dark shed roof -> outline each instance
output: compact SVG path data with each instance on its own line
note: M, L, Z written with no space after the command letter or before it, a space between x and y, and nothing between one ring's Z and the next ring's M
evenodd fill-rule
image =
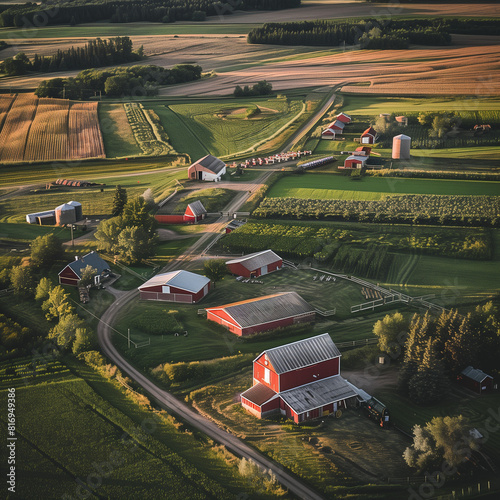
M217 174L225 167L225 163L221 160L209 154L202 158L196 161L193 165L199 165L211 171L216 174Z

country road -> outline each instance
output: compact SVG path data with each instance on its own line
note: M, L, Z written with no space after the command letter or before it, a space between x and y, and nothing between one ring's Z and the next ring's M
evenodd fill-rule
M149 394L156 401L164 408L174 413L195 428L201 431L219 443L223 444L232 452L241 457L251 459L263 469L272 470L279 482L297 497L307 500L320 500L324 498L310 487L304 484L282 466L269 459L237 437L222 429L168 392L160 388L132 365L121 355L112 343L112 326L116 320L121 310L127 307L138 298L138 290L133 290L118 295L114 303L106 310L98 324L97 333L100 346L105 355ZM211 224L207 224L203 233L197 241L182 254L163 268L161 273L178 268L188 268L193 265L195 261L202 257L207 246L220 234L229 220L229 216L222 216ZM249 182L248 189L238 194L225 208L223 213L232 213L237 211L247 200L254 193L263 185L274 170L269 170L253 181ZM316 114L295 134L294 141L306 133L326 111L333 102L335 94L332 95Z

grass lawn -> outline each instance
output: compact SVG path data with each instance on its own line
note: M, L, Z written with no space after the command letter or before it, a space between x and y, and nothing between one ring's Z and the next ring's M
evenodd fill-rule
M25 386L22 376L10 377L9 387L16 387L16 431L20 448L17 453L24 458L18 468L18 474L24 478L17 485L16 493L22 497L31 499L58 498L68 494L78 493L75 477L86 478L92 473L99 473L99 467L106 467L98 483L90 475L91 493L97 497L123 498L131 495L137 498L152 499L170 499L174 490L176 498L232 498L245 487L244 480L238 473L235 464L229 464L203 439L177 428L180 424L166 414L155 414L142 408L125 396L118 388L87 367L71 359L69 370L58 361L50 360L47 366L55 373L44 377L45 367L42 362L40 377L28 379L29 384ZM23 358L7 363L21 372L32 358ZM1 390L0 395L2 404L6 405L7 390ZM0 377L5 380L4 361L0 366ZM111 456L120 459L109 466Z
M189 194L179 200L172 213L177 214L183 214L185 211L188 204L198 200L203 204L208 213L217 212L221 211L238 193L229 189L212 188L206 189Z
M141 155L142 151L136 140L131 128L124 109L123 104L112 104L100 103L98 109L99 120L103 138L107 158L125 157Z
M25 223L0 223L0 241L4 242L9 241L13 241L25 243L30 243L37 237L52 233L54 233L62 242L71 240L71 230L64 227L41 226ZM80 233L76 232L74 236L78 236Z
M358 181L352 181L349 176L307 173L300 176L287 176L280 179L271 187L267 194L268 197L290 197L310 199L351 199L374 200L381 199L387 195L410 194L466 195L500 195L500 183L491 181L479 181L436 179L379 178L375 177L365 177Z

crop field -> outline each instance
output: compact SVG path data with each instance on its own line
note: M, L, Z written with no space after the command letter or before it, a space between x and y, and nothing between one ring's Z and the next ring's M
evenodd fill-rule
M39 372L35 379L30 368L30 358L24 358L11 363L16 371L14 376L5 374L5 362L0 365L1 386L16 387L16 432L21 449L17 452L23 458L18 467L18 473L24 480L18 482L16 492L22 498L39 499L78 495L77 477L85 484L88 478L88 492L95 496L115 498L133 496L147 499L171 498L172 489L188 498L232 498L243 486L244 478L211 447L197 440L191 432L184 432L172 417L147 412L134 403L113 385L91 370L73 361L71 371L59 362L51 360L38 367ZM4 403L7 392L4 388L0 393L0 398Z
M276 98L269 99L244 99L227 101L172 105L169 106L186 128L202 142L205 149L215 156L224 156L248 150L275 133L282 127L293 119L301 112L303 105L300 100L291 100ZM158 113L163 120L163 124L167 132L172 139L172 143L179 152L189 151L180 148L176 143L175 133L173 129L176 125L177 119L170 122L164 114ZM246 112L250 107L254 110L259 110L249 117ZM185 137L184 142L189 139Z
M123 104L115 104L99 103L98 110L99 120L107 158L135 156L142 154L142 151L138 144L126 115Z
M105 158L104 146L98 120L97 109L98 103L84 103L53 99L39 98L30 94L21 94L16 96L9 109L7 103L0 105L3 109L8 108L0 133L0 161L5 162L34 161L94 158ZM3 101L11 99L7 96Z
M298 176L287 176L279 179L265 195L272 198L277 197L287 197L309 199L375 200L380 200L386 196L404 194L469 195L500 196L500 183L491 181L450 180L446 179L416 179L364 177L361 181L354 181L343 175L319 174L311 172Z

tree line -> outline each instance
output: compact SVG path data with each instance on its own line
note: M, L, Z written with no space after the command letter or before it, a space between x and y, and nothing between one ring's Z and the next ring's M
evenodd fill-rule
M168 85L187 82L200 79L202 70L201 66L184 64L175 66L169 69L153 65L140 65L128 67L118 67L101 70L89 69L81 71L76 77L58 78L42 81L34 93L39 97L44 97L78 99L86 99L100 93L113 97L132 96L157 95L159 85Z
M29 59L24 53L19 53L15 57L4 60L0 65L0 71L11 76L23 74L30 71L39 72L52 72L77 69L84 69L136 61L144 58L142 45L137 52L133 52L133 43L129 37L117 37L106 40L99 38L90 41L83 47L72 47L66 50L58 50L53 56L47 56L35 54L33 59Z
M377 19L371 18L364 20L351 19L341 20L322 20L276 23L266 23L261 27L251 30L247 38L248 43L252 43L292 45L310 45L335 46L360 44L362 48L371 49L403 49L408 47L410 43L424 45L449 45L451 41L451 33L500 35L500 26L496 21L489 19L457 19L453 18L427 19L394 19L381 23Z
M272 84L266 81L267 80L262 80L250 87L246 84L243 88L239 85L236 86L233 95L236 97L257 96L268 95L272 94Z
M145 21L169 23L177 21L202 21L208 16L223 16L232 14L236 10L277 10L300 6L300 0L234 0L230 2L215 2L211 0L146 0L116 1L96 0L76 3L70 0L63 0L56 6L32 3L10 6L0 14L0 26L7 27L38 27L42 21L44 25L52 25L86 23L101 21L109 21L117 23Z

